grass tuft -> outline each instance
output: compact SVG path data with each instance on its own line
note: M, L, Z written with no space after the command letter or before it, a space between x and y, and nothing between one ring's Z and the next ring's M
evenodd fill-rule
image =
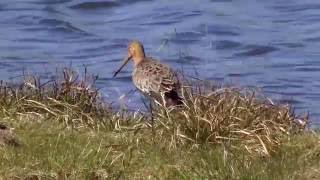
M25 77L23 84L14 86L1 82L0 87L0 121L14 128L14 132L18 138L19 146L0 146L0 179L151 179L313 179L318 179L320 175L319 147L320 137L318 132L307 131L308 116L302 117L297 116L289 105L277 104L253 90L228 87L220 87L210 86L207 82L185 80L181 93L184 100L184 107L168 108L159 105L152 108L153 121L149 121L148 114L129 113L123 110L116 110L100 95L99 90L94 85L96 78L86 73L82 76L70 69L64 69L58 79L42 84L39 78L31 76Z
M297 117L290 105L276 104L266 98L262 98L257 92L249 89L243 89L228 87L211 87L206 83L192 83L188 82L182 89L182 93L184 101L184 106L177 109L162 107L156 109L156 120L160 136L166 135L168 139L172 139L171 145L185 144L187 142L195 144L221 144L236 148L244 148L251 154L256 153L269 156L281 142L284 137L298 133L305 128L305 126L308 121L308 117Z

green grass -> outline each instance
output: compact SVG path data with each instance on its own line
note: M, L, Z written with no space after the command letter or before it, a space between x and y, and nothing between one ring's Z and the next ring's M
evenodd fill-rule
M133 132L125 131L121 132L85 130L79 131L65 129L58 124L48 122L44 123L31 123L15 128L22 144L19 148L7 147L0 148L0 176L6 179L16 178L39 177L47 179L63 178L68 179L102 179L107 178L144 179L149 177L153 179L307 179L320 177L320 138L318 134L307 133L294 136L286 140L271 157L249 156L247 152L242 150L230 150L219 145L203 144L194 146L190 145L185 145L175 149L171 149L166 146L166 142L154 141L149 134L142 134L138 135Z
M8 146L0 146L0 179L183 179L320 179L320 133L305 130L308 117L297 116L289 105L276 104L253 91L249 90L209 86L199 82L185 81L182 91L185 106L178 108L169 108L158 106L153 108L154 123L149 122L150 118L147 114L140 114L114 110L101 97L98 90L88 83L89 76L85 74L84 79L79 79L77 74L70 70L65 70L61 80L43 85L35 78L17 88L13 88L5 84L0 85L0 121L12 126L21 146L16 147Z

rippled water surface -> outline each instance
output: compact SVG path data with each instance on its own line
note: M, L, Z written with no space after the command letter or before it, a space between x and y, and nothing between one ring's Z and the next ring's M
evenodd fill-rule
M51 78L56 69L70 64L81 71L86 64L90 71L99 75L98 85L102 88L106 97L116 102L121 95L129 92L134 89L130 79L131 69L130 65L117 79L112 79L112 73L125 55L127 43L133 39L139 39L144 43L147 53L158 58L177 69L182 69L190 75L225 83L230 83L240 86L253 86L262 88L265 92L276 100L293 103L299 112L309 111L315 123L319 123L320 111L320 0L293 0L289 2L280 0L259 1L255 0L213 0L209 1L187 0L157 0L151 1L109 0L0 0L0 79L9 80L20 75L24 72L33 72L41 75L45 78ZM136 108L141 101L138 93L129 93L127 103Z

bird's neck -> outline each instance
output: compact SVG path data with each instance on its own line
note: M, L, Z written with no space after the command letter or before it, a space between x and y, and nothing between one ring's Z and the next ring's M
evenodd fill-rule
M135 66L139 65L145 58L144 56L137 56L139 57L134 57L133 60Z

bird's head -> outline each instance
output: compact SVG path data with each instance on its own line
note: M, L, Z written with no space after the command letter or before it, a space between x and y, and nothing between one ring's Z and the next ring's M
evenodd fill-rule
M141 62L144 60L145 56L144 48L141 42L137 41L132 41L128 46L128 53L124 60L122 65L119 68L114 74L113 77L115 77L129 61L130 60L132 59L134 63L135 67L136 66Z

